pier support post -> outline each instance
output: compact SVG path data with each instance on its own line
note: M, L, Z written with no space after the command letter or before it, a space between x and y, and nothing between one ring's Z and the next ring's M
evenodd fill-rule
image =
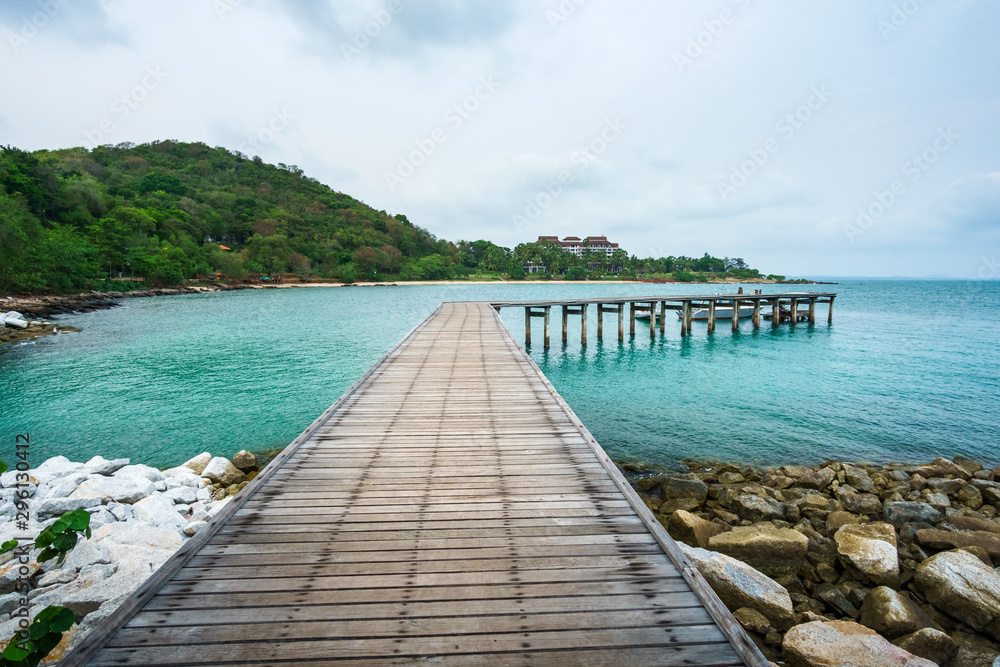
M621 343L624 339L624 315L625 307L624 303L619 303L617 307L618 323L618 339Z
M603 323L604 305L598 302L597 307L597 337L599 341L603 339Z
M815 324L815 313L816 299L811 299L809 302L808 316L808 320L810 324Z
M550 313L551 307L547 306L544 309L544 348L547 349L550 347Z
M715 331L716 319L716 309L717 301L718 300L714 299L709 302L708 309L708 320L707 329L708 333L712 333Z
M790 300L790 323L793 327L796 325L798 318L798 301L795 297Z
M588 304L584 303L580 306L581 322L581 344L586 346L587 342L587 310Z
M660 305L660 318L659 322L660 330L660 334L662 337L665 333L666 309L666 302L661 300Z
M690 330L691 302L689 301L682 301L681 333L682 337L688 334Z
M740 301L735 298L732 302L733 307L732 320L732 330L735 334L739 329L739 321Z
M828 324L832 324L832 318L834 298L832 295L829 300L828 320Z
M525 345L530 347L531 341L531 307L525 307Z
M568 313L569 307L563 304L562 309L562 342L566 343L568 339Z
M759 329L760 324L761 299L754 299L754 308L752 320L754 329Z
M634 337L635 333L635 302L629 302L629 335Z
M655 338L656 332L656 310L655 308L656 302L649 302L650 322L650 326L649 330L651 338Z
M772 328L777 328L780 324L781 313L780 312L780 299L776 298L771 301L772 311Z

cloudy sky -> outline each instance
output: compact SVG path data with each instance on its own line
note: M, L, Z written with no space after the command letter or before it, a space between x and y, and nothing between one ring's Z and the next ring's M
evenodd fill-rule
M958 277L1000 277L1000 4L993 0L848 0L782 3L759 0L478 0L196 0L4 0L0 7L0 143L31 149L170 139L204 142L302 168L308 175L390 213L402 213L443 239L487 238L508 247L544 235L606 235L636 255L738 255L762 270L793 275L950 275Z

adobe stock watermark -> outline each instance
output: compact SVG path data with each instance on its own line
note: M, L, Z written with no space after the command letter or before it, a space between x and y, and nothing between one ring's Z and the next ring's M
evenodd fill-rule
M572 17L582 5L586 4L586 0L561 0L555 8L546 10L545 17L550 27L553 31Z
M559 198L566 187L574 182L579 176L590 168L621 136L628 127L617 116L613 119L607 119L601 131L584 146L576 149L570 156L569 162L575 169L563 169L552 180L544 181L536 194L525 198L526 205L521 212L512 214L511 220L516 230L521 231L532 222L538 219L544 211L553 205Z
M111 116L106 117L99 121L96 128L84 130L85 144L88 148L92 149L107 142L103 141L116 130L117 124L124 121L143 103L148 99L150 94L159 87L169 75L158 66L146 68L145 73L139 83L115 98L110 105Z
M290 126L295 117L284 106L281 110L273 109L269 121L255 133L247 136L245 141L236 148L240 153L251 156L255 155L259 156L262 148L273 142L277 136Z
M991 258L982 257L982 262L977 273L977 277L981 280L990 280L1000 278L1000 261L995 253Z
M672 55L679 72L683 73L685 67L691 65L705 54L708 49L726 32L727 28L737 20L737 13L729 9L723 9L714 18L703 21L703 29L693 36L688 38L687 43L683 51L674 51ZM749 8L752 0L730 0L739 10L744 11Z
M437 127L426 136L414 140L415 149L404 155L399 155L396 171L385 171L384 177L389 188L393 192L435 153L440 145L444 144L449 138L449 133L458 130L496 91L499 85L492 74L481 76L471 93L445 111L441 119L447 124L447 128Z
M854 244L857 238L867 232L907 191L907 186L903 179L894 179L885 190L876 189L873 193L873 198L867 206L859 207L857 211L858 215L855 223L845 223L844 231L850 243ZM936 137L925 149L913 155L901 165L901 173L912 183L916 183L943 155L951 149L960 135L955 132L952 127L940 128Z
M928 0L904 0L903 2L893 5L890 15L885 19L881 19L877 22L877 26L882 36L884 41L888 41L890 36L902 29L917 12L926 4Z
M376 11L371 15L371 19L362 26L354 31L350 41L341 43L341 53L348 62L357 56L382 34L383 30L389 26L395 17L404 11L405 7L401 0L389 0L383 8Z
M38 4L39 10L30 15L26 15L21 17L21 24L17 32L8 32L8 41L15 54L19 52L20 48L36 37L40 32L50 24L52 20L62 12L65 6L73 0L39 0Z
M746 150L748 158L732 169L728 180L716 182L717 191L724 203L750 180L781 148L781 141L773 137L768 137L761 145ZM789 140L811 120L816 112L820 111L828 102L832 95L825 85L813 86L804 102L792 111L779 118L774 125L775 129L785 141Z

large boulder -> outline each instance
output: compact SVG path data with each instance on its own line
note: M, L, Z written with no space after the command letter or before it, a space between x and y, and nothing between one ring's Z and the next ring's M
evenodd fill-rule
M882 503L878 496L868 493L860 493L852 487L846 484L837 490L837 497L844 509L858 515L865 515L873 517L877 517L882 514L883 508Z
M896 587L899 583L899 565L895 531L891 525L879 522L860 525L850 524L842 526L834 536L841 562L850 570L858 572L875 584Z
M925 478L942 477L953 477L966 480L973 476L968 471L953 462L943 458L937 458L930 464L913 467L907 470L911 475L918 474Z
M741 494L731 503L731 508L741 519L757 523L778 519L783 520L785 516L785 508L783 504L775 499L748 494Z
M667 526L668 532L674 539L694 547L707 548L710 538L729 529L725 526L703 519L685 510L678 510L671 515Z
M930 505L922 502L900 501L902 502L887 502L883 507L883 514L886 521L898 529L907 523L919 523L938 524L944 516Z
M682 550L726 606L731 610L747 607L757 610L767 618L776 629L785 630L794 624L795 619L792 601L787 590L782 586L762 573L734 558L703 549L680 544Z
M223 457L214 457L208 464L201 473L202 476L208 478L214 483L218 483L224 486L228 486L246 481L246 475L235 467L229 460Z
M708 549L736 558L770 577L784 576L797 573L804 561L810 541L800 532L788 528L779 529L768 523L763 523L752 526L734 528L730 531L721 533L710 538L708 542Z
M40 483L44 483L76 473L81 472L84 464L73 462L64 456L59 455L46 460L33 471L34 476L38 479Z
M809 472L799 477L796 481L796 485L803 488L812 489L822 491L836 478L836 472L831 468L825 467L815 471Z
M893 644L917 656L928 659L939 665L946 665L957 653L959 649L958 644L950 637L942 631L931 628L925 628L903 636L893 640Z
M938 667L935 663L920 657L892 644L873 630L851 621L814 621L795 626L785 634L782 644L787 662L795 667Z
M111 460L110 461L100 456L95 456L84 464L84 470L90 474L103 475L107 476L116 472L130 463L130 459L126 458Z
M186 522L174 507L174 501L161 495L153 495L138 501L133 507L134 516L139 521L154 527L170 530L182 530Z
M927 616L905 593L901 593L885 586L880 586L869 592L865 597L861 610L860 623L891 639L910 634L925 628L942 629Z
M63 513L97 506L101 504L101 500L97 498L47 498L37 503L33 508L37 518L41 520L61 516Z
M700 505L706 501L708 494L708 488L706 484L698 479L694 479L678 477L665 477L661 483L660 488L660 493L662 500L666 501L680 499L686 499L690 498L696 500Z
M148 466L140 464L131 464L123 467L114 473L114 477L121 478L142 478L154 483L163 481L165 477L158 469Z
M996 533L1000 533L1000 523L980 518L962 515L952 515L947 518L938 528L951 531L982 531Z
M924 529L916 531L916 537L920 544L936 549L951 549L963 547L979 547L983 549L992 557L1000 557L1000 534L992 532L980 531L955 531L932 529Z
M184 463L183 466L188 468L196 474L201 475L208 464L212 461L213 458L209 452L203 452Z
M112 476L93 475L79 485L70 496L70 498L98 498L103 505L112 502L131 504L155 493L154 483L141 476L122 477Z
M260 469L259 468L255 455L246 450L242 450L232 457L232 462L235 467L245 473Z
M928 601L938 609L979 631L983 631L1000 640L1000 575L974 555L961 549L939 553L926 560L916 568L915 582Z

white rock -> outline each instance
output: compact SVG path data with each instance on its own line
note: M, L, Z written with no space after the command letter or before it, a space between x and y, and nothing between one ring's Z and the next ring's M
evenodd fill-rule
M845 565L854 567L877 585L883 585L891 587L897 586L899 582L899 569L896 536L893 526L882 522L874 522L867 524L847 524L838 529L834 537L841 560Z
M195 489L185 486L166 490L164 496L171 499L174 503L181 504L181 503L189 505L197 501L197 493Z
M15 561L0 567L0 595L5 595L10 593L16 591L23 582L25 577L33 576L40 566L37 562L33 561L23 564ZM21 568L27 568L28 572L25 573Z
M922 562L916 569L915 582L932 605L972 627L990 635L995 639L1000 639L1000 575L974 555L966 551L956 550L939 553Z
M211 505L207 507L209 514L213 517L217 515L221 510L233 500L232 496L226 498L219 501L214 501Z
M19 500L30 499L34 497L37 492L37 485L30 483L24 483L22 487L18 488L13 486L0 490L0 499L6 502L16 502Z
M189 536L193 536L196 534L208 524L204 521L191 521L185 526L184 531L185 535Z
M4 502L4 504L0 506L0 522L12 520L17 512L16 505L12 502Z
M168 487L165 479L161 481L155 482L154 486L156 491L161 493L166 491Z
M108 548L113 560L128 559L128 549L133 547L168 550L172 552L180 547L181 541L179 534L175 531L155 527L134 522L107 524L94 532L90 541L99 543Z
M71 569L75 571L91 565L102 565L111 563L110 555L107 549L99 543L90 539L85 540L81 540L67 556L62 566L63 569Z
M168 477L165 481L167 490L172 489L178 488L183 486L176 478Z
M33 471L35 476L42 482L50 481L56 479L81 471L83 464L70 461L66 456L56 456L45 461Z
M134 518L134 514L130 505L123 504L115 502L109 502L106 508L119 521L123 522Z
M86 463L84 465L85 470L91 474L110 475L121 469L130 463L130 459L126 458L111 460L110 461L100 456L95 456Z
M115 502L132 504L155 493L154 483L141 476L131 476L121 477L115 476L107 477L100 475L93 475L79 485L70 498L97 498L103 503Z
M158 528L180 530L187 522L180 517L174 507L173 501L160 495L154 495L143 499L133 505L133 512L137 520Z
M137 476L142 477L154 483L165 480L165 476L158 470L149 466L138 464L132 464L124 467L114 473L114 477L133 477Z
M116 522L117 520L115 516L102 507L101 509L91 513L90 527L93 531L106 524Z
M198 475L201 475L212 459L211 453L205 452L194 457L182 465L188 468Z
M58 479L55 479L41 486L35 496L39 499L50 498L66 498L71 496L80 483L87 479L88 473L83 471L70 474Z
M64 606L72 610L78 621L86 615L97 609L109 596L109 590L100 586L115 574L115 568L111 565L93 565L82 569L74 580L61 586L53 587L33 597L32 606L41 609L49 605L55 605Z
M64 584L74 580L77 576L77 572L75 568L68 568L64 566L60 569L48 572L40 577L37 582L37 589L45 588L54 585Z
M215 457L210 461L201 474L201 476L209 479L214 483L220 483L226 486L234 484L238 484L246 480L246 475L239 470L227 459L223 457Z
M200 521L207 522L211 518L211 514L204 507L193 510L189 521Z
M33 510L36 516L40 519L51 517L56 518L60 517L65 512L94 507L101 504L100 500L96 498L47 498L33 505Z
M794 626L783 638L783 647L788 658L792 664L808 667L843 665L855 665L869 667L937 667L936 663L916 656L894 645L871 629L850 621L815 621Z
M210 502L212 496L211 489L207 487L203 487L198 489L196 494L199 501L204 502Z

